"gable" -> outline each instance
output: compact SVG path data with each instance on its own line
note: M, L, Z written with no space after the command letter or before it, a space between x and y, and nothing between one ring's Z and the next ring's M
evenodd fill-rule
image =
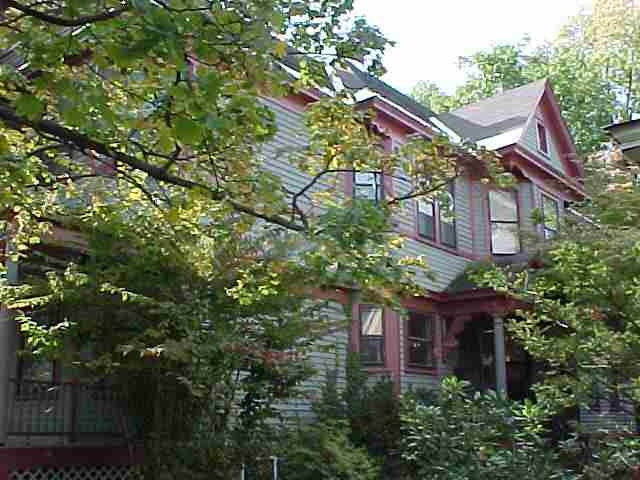
M566 177L573 178L580 177L581 173L575 153L575 147L566 125L560 114L559 105L548 86L531 114L519 140L518 145L525 148L528 152L535 156L540 162ZM540 139L544 134L545 140Z

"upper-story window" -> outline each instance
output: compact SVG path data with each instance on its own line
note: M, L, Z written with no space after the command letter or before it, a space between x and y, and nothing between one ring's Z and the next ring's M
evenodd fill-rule
M448 197L446 202L437 202L430 198L419 199L417 202L417 228L419 236L430 240L437 241L436 233L439 229L439 241L444 245L455 248L457 244L456 235L455 212L455 199L453 185L446 194ZM436 218L438 222L436 226Z
M433 240L435 240L436 229L435 222L435 202L430 199L419 199L417 202L417 216L418 232L419 236Z
M439 204L440 236L442 244L455 248L456 244L455 204L454 189L452 184L447 193L447 202Z
M549 196L543 194L542 197L543 222L544 234L544 239L550 239L557 235L559 227L560 213L559 202L555 199Z
M360 305L359 310L360 338L360 354L362 362L366 364L384 364L384 338L383 311L382 307L374 305Z
M425 367L432 367L434 363L433 351L434 329L434 322L431 316L410 312L408 318L407 325L408 363L410 366Z
M500 255L507 255L519 253L521 248L520 243L518 210L516 192L511 190L491 190L489 193L489 203L491 234L491 250L493 254Z
M549 153L549 147L547 133L545 126L539 122L537 124L537 134L538 148L542 153L547 154Z
M383 177L381 173L377 172L354 172L353 183L354 186L353 193L354 198L359 199L371 200L377 203L383 199Z

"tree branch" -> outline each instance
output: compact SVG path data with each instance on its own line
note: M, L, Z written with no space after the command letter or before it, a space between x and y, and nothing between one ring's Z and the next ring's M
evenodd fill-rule
M129 9L129 5L119 9L103 12L99 14L74 18L67 18L55 16L30 7L14 0L7 0L7 7L12 8L21 12L27 16L35 18L49 24L67 27L76 27L98 22L105 21L118 17Z
M14 110L5 104L0 103L0 119L12 128L18 130L25 127L31 128L40 133L47 134L61 141L75 145L79 150L86 151L90 150L120 162L134 169L144 172L159 181L189 189L199 189L207 192L212 200L219 201L227 201L237 212L247 214L294 231L304 231L305 227L299 224L288 220L278 215L270 215L256 210L251 207L238 202L228 197L225 192L213 189L207 185L181 177L170 174L164 168L152 165L128 154L115 149L105 143L100 142L74 130L70 129L50 120L30 120L16 114Z

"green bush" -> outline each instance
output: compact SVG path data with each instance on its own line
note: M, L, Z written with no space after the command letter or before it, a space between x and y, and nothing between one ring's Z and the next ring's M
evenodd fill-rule
M283 449L283 461L280 468L282 478L289 480L378 480L380 476L380 470L365 448L356 447L349 439L348 428L344 423L335 422L331 424L323 423L301 426L291 433Z
M466 480L563 479L576 478L561 467L559 452L550 446L543 436L546 417L540 408L529 402L522 404L506 400L492 392L469 394L466 383L449 377L443 381L441 389L433 404L425 405L408 398L404 401L402 416L402 455L409 477L417 479L450 480Z

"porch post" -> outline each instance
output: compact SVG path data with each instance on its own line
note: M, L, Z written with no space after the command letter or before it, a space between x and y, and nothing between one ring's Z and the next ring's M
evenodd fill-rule
M496 391L505 396L507 395L506 370L505 342L504 327L504 319L498 316L493 316L494 344L495 369L496 385Z
M10 394L11 390L10 379L14 369L14 359L15 353L14 348L15 326L12 318L9 312L5 306L1 306L0 309L0 445L6 444L8 427ZM5 264L6 268L7 282L15 284L18 280L18 267L17 263L7 259Z

